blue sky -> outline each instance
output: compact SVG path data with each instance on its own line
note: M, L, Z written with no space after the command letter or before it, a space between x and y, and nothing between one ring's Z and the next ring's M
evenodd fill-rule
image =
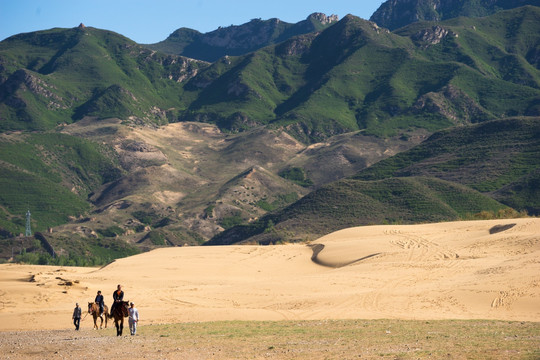
M240 0L157 0L150 1L136 0L0 0L0 41L15 34L48 29L56 27L71 28L83 23L88 26L115 31L139 43L153 43L163 40L176 29L183 27L191 28L204 33L214 30L221 26L240 25L256 18L266 19L277 18L290 23L295 23L304 19L313 12L321 12L328 15L335 14L341 19L349 13L367 19L385 1L379 0Z

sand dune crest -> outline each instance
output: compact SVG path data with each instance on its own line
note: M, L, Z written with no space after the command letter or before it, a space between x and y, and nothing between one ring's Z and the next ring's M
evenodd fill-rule
M374 226L345 229L321 238L309 245L192 247L165 248L118 260L102 268L78 268L0 264L0 330L58 329L71 328L71 313L75 302L83 304L93 300L98 289L103 291L108 306L111 302L113 291L119 282L123 285L127 299L135 302L141 314L141 324L225 320L339 319L360 318L441 319L494 319L540 321L540 219L521 219L460 222L418 225ZM91 320L83 320L82 327L92 327Z

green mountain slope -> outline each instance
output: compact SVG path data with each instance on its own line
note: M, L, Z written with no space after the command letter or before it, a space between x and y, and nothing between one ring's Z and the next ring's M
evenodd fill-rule
M379 162L361 171L355 176L329 184L311 193L282 211L268 215L255 223L230 229L210 240L209 244L229 244L239 242L268 242L312 239L338 229L369 224L426 222L456 220L481 211L496 212L510 206L517 210L536 214L540 213L540 191L538 186L540 169L540 118L515 118L456 128L436 133L420 145Z
M0 135L0 213L0 228L16 233L24 226L24 215L31 206L34 221L32 227L34 231L46 231L48 227L56 226L67 222L70 216L75 217L81 215L90 210L90 205L87 201L89 195L104 183L118 179L122 174L116 155L109 147L75 137L61 134L37 134L15 135Z
M62 123L70 123L86 116L115 117L141 123L167 123L167 116L183 108L181 81L195 72L200 63L180 57L154 53L113 32L80 26L72 29L56 29L13 36L0 43L0 112L1 116L0 131L11 130L45 130Z
M294 204L275 214L268 215L253 224L232 228L218 235L204 245L232 244L241 242L258 243L269 243L311 240L343 228L365 225L389 223L397 223L401 224L458 220L468 215L482 211L497 211L503 209L504 205L467 187L435 178L419 177L395 178L372 181L364 181L353 179L344 179L325 186L309 194Z
M540 1L536 0L449 0L442 1L438 0L421 0L417 1L403 0L388 0L381 5L369 19L381 26L393 30L397 29L418 21L440 21L458 17L481 17L490 15L496 13L497 11L510 9L528 5L540 6Z
M235 132L261 126L284 129L305 143L316 142L334 135L360 130L383 137L404 134L419 128L435 131L457 124L465 124L511 116L534 116L540 114L540 77L538 48L540 43L540 8L531 6L500 12L487 18L450 20L434 26L428 23L417 23L393 33L364 20L350 15L320 32L302 35L240 57L226 57L210 64L148 50L114 33L90 28L58 29L15 36L0 43L0 98L1 130L46 129L60 123L70 123L86 116L115 117L131 123L156 124L179 121L199 121L216 123L222 129Z
M301 36L243 57L220 60L190 80L185 89L191 92L202 91L197 99L179 119L217 122L221 127L235 131L259 125L282 127L304 142L319 141L326 137L359 129L381 136L403 133L415 128L423 128L433 131L456 124L473 123L513 115L539 115L540 87L537 49L540 43L540 7L525 7L500 13L487 18L443 22L437 27L424 23L414 24L394 34L353 16L348 16L318 35Z
M536 186L540 164L540 118L512 119L496 121L445 131L435 134L419 146L376 164L360 172L355 178L363 180L372 180L406 176L429 176L447 180L462 184L487 194L491 194L494 198L519 210L526 210L533 214L540 214L540 188Z

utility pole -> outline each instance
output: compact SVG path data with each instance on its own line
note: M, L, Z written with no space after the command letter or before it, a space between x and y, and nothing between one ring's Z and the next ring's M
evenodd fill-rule
M28 237L32 236L31 227L31 215L30 210L27 210L26 217L26 222L25 237L27 241L28 239ZM20 253L22 256L22 252L24 247L24 242L22 238L21 239L21 248Z
M31 214L29 209L26 214L26 225L25 236L28 237L32 235L31 228Z

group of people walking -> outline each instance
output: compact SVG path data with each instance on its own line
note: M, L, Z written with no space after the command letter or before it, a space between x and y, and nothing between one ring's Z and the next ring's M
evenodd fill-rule
M131 335L135 335L137 328L137 324L139 320L139 313L137 308L135 308L134 303L130 301L130 306L128 310L129 316L128 321ZM113 303L110 310L110 314L105 314L105 316L112 317L113 312L116 306L123 302L124 294L120 284L118 285L116 290L113 293ZM82 312L82 309L77 302L73 312L72 318L75 328L75 330L79 330ZM101 292L102 291L98 291L94 302L99 306L99 316L103 315L104 307L104 298Z

